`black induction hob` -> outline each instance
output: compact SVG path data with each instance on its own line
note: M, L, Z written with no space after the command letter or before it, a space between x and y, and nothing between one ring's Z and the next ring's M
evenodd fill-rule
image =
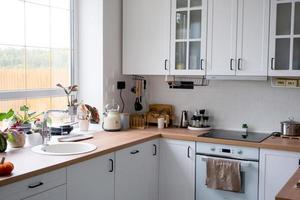
M213 130L209 132L198 136L199 137L215 138L220 139L233 140L249 142L259 143L263 141L268 138L272 134L268 134L249 132L247 137L243 136L243 132L226 130Z

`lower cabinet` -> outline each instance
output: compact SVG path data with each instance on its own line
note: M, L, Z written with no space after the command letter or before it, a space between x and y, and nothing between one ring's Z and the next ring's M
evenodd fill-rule
M110 154L99 157L83 162L73 165L67 168L67 200L114 200L114 153Z
M259 185L260 183L259 189L260 193L259 198L261 200L274 200L277 194L283 186L284 186L299 167L300 163L300 153L289 152L264 149L260 149L260 174L259 178L260 180Z
M36 176L17 182L7 185L0 187L0 200L66 200L66 168L60 169Z
M145 143L136 145L116 152L115 186L115 200L158 200L158 160L159 156L158 147L159 143L158 140L154 140Z
M160 142L160 152L159 175L159 200L195 200L195 142L182 141L174 140L162 139Z
M63 185L58 187L41 193L24 199L25 200L66 200L66 185Z

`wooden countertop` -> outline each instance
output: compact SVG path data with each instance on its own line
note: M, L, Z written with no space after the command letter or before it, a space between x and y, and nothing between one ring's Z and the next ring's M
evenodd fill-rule
M221 144L259 148L264 148L300 152L300 140L291 140L271 137L261 143L257 143L238 141L218 139L199 137L197 136L207 132L199 132L191 131L186 129L172 128L164 129L151 128L143 130L132 130L117 132L101 132L94 134L94 138L83 142L93 144L97 146L97 150L89 153L71 156L52 156L36 154L30 150L30 148L15 149L6 153L0 153L0 157L5 156L7 161L14 162L15 168L12 175L7 177L0 177L0 187L12 183L31 177L54 170L65 167L96 157L110 153L130 146L158 138L164 138L182 140Z
M296 172L291 178L288 182L281 190L277 195L276 198L276 200L299 200L300 198L300 189L296 187L297 182L300 181L300 167Z

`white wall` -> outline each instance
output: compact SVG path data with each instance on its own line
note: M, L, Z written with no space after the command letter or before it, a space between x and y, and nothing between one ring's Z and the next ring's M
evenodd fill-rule
M125 102L125 108L124 112L130 112L133 108L132 97L134 96L130 95L130 89L131 77L121 75L122 61L122 0L104 0L103 5L104 6L103 13L103 50L103 64L104 68L103 75L104 73L103 82L103 105L109 104L113 102L113 101L117 103L121 106L121 102L119 92L117 89L117 80L126 81L126 90L122 92Z
M79 99L101 110L103 103L103 96L102 92L103 88L103 80L102 76L103 72L103 14L102 10L103 8L103 0L76 0L76 6L75 13L77 21L77 28L78 34L77 38L78 46L78 77L79 81L78 82L80 91L79 94Z
M105 105L114 101L120 105L121 103L118 90L117 89L117 81L120 80L127 81L127 92L124 90L124 99L126 105L134 105L128 102L133 101L129 92L130 77L122 76L121 74L122 48L122 0L77 0L78 6L77 12L78 24L79 70L80 99L87 103L92 105L99 109L102 113ZM132 110L132 106L125 106L125 112L128 112Z
M280 130L280 122L287 119L290 116L294 116L295 120L300 120L300 89L290 89L272 88L270 82L248 81L211 81L209 87L199 87L193 90L180 90L168 89L168 85L164 81L164 77L161 76L149 77L150 83L149 97L148 101L151 103L166 103L175 105L176 115L180 116L181 110L186 110L193 111L196 109L204 108L208 109L211 116L213 116L213 124L215 128L220 128L236 130L240 129L242 123L247 123L253 131L270 132ZM191 112L188 116L191 117Z

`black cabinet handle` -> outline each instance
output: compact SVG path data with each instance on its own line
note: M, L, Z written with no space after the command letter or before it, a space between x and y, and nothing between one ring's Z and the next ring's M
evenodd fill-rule
M35 188L36 188L43 185L45 183L41 182L37 182L39 183L35 183L28 186L28 188L32 189Z
M233 71L234 70L233 67L233 63L234 59L230 59L230 70Z
M242 70L241 67L241 66L242 62L241 64L242 59L240 57L238 60L238 70Z
M139 153L139 150L136 150L129 153L133 154L132 155Z
M157 154L157 145L155 144L153 144L154 150L153 156L156 156Z
M189 146L187 150L187 157L190 158L190 153L191 147Z
M201 59L200 62L200 69L203 70L205 69L203 67L204 59Z
M167 65L168 59L165 59L164 62L164 66L165 70L168 70Z
M109 160L111 164L111 170L110 168L109 172L113 172L114 170L114 163L113 159L109 159Z
M298 162L300 168L300 158L299 160L299 164Z
M274 64L275 58L271 58L271 70L274 70Z

